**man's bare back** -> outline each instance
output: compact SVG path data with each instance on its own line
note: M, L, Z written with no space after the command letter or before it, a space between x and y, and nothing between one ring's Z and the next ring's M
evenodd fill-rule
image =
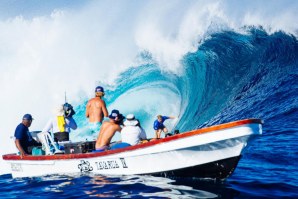
M109 146L111 139L118 130L120 133L121 129L120 125L115 122L114 120L109 120L111 121L107 121L102 124L99 135L96 142L96 149L101 148L107 146Z
M104 117L108 117L108 113L105 102L99 97L93 97L95 98L90 99L87 104L86 109L86 117L90 118L89 119L89 122L92 123L98 122L102 122L103 118Z

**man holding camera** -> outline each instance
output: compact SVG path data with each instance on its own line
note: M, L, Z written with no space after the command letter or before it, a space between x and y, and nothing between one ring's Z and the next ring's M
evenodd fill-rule
M59 105L54 111L54 117L50 118L46 125L43 129L42 132L53 132L55 141L69 141L69 134L72 128L73 131L74 130L78 127L75 121L72 117L75 113L72 106L70 104L66 103L63 105Z

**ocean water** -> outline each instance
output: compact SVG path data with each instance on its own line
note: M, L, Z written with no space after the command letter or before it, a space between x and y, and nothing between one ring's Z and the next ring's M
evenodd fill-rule
M111 88L107 86L105 99L109 107L119 107L125 104L136 96L144 96L143 100L135 101L136 106L134 112L143 122L153 117L151 107L160 111L165 102L161 99L164 95L172 97L168 101L173 107L177 106L179 111L179 119L175 125L174 130L179 128L180 132L246 118L260 118L264 120L263 135L255 139L245 152L233 175L223 182L210 179L173 179L148 176L103 176L99 175L49 176L32 178L14 179L8 174L0 176L0 198L36 197L49 198L57 197L70 198L100 197L107 198L115 197L126 198L298 198L298 152L297 147L298 131L298 40L293 36L280 31L270 35L260 28L249 28L246 34L242 34L231 31L224 31L211 34L209 38L203 41L197 50L184 56L182 62L184 69L183 75L179 76L168 72L161 71L148 52L141 53L142 64L131 68L120 74L115 87ZM83 99L83 102L75 107L77 113L75 117L79 126L85 126L84 113L84 105L88 99ZM148 91L152 93L156 92L161 103L154 106L145 100ZM149 130L151 123L144 122L144 126ZM178 105L176 99L180 99Z

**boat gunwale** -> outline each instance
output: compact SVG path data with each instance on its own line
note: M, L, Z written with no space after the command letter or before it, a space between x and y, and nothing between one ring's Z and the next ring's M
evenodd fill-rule
M40 160L66 160L77 159L88 158L101 157L121 153L146 148L151 146L168 142L183 138L192 136L211 132L235 127L247 124L263 124L263 121L260 119L243 119L245 120L240 120L222 124L212 126L181 133L182 134L178 134L160 139L155 140L145 143L114 150L109 150L102 152L81 153L75 154L65 154L47 155L35 156L31 155L27 155L22 157L16 154L7 154L2 156L3 160Z

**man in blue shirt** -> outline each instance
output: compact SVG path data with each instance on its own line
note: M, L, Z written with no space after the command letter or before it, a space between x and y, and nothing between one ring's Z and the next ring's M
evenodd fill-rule
M30 127L33 119L31 115L29 114L25 114L23 117L22 121L16 128L14 136L15 136L15 144L19 151L22 158L24 156L32 153L32 148L29 147L31 146L37 146L41 144L37 142L36 142L32 137L29 131L28 127Z
M176 117L170 116L166 116L158 115L157 118L158 119L154 121L154 123L153 127L155 131L156 135L156 138L159 139L161 135L162 130L164 133L168 133L168 129L163 125L165 124L163 124L165 120L169 119L173 119Z

